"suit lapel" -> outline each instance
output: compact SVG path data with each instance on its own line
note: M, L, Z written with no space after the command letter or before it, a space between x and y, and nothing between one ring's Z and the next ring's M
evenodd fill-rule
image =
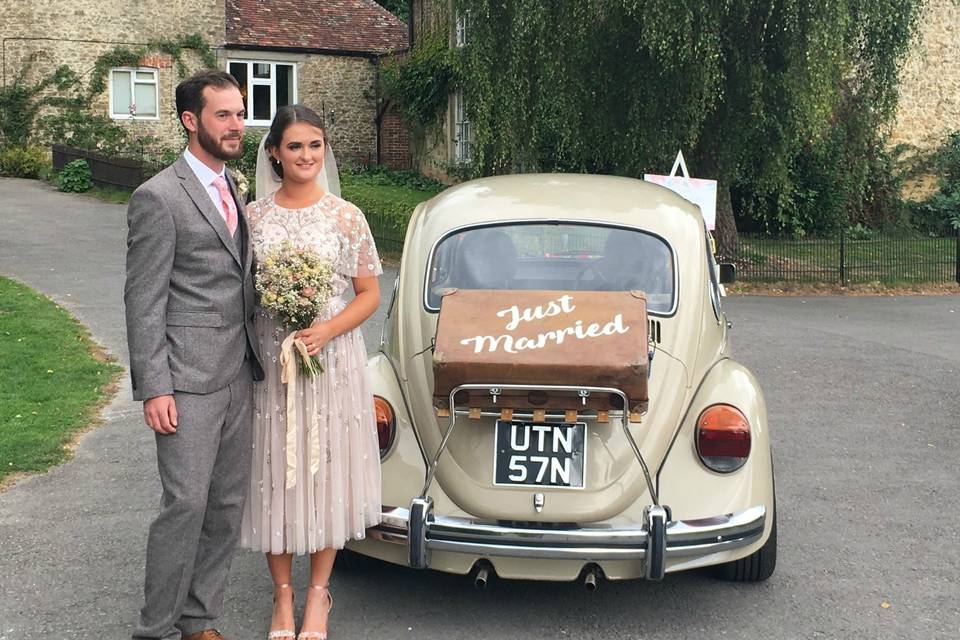
M182 155L174 165L174 169L181 181L181 185L204 217L217 233L221 241L239 265L244 268L237 245L229 233L222 215L214 204L206 190ZM240 209L238 204L238 214Z

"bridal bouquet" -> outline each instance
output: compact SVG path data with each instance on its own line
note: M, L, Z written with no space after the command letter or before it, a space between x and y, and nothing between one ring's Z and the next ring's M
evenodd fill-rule
M262 307L277 318L279 322L293 332L308 327L326 306L333 294L333 267L314 252L295 245L289 241L285 241L269 252L258 266L255 281ZM302 371L311 377L324 371L318 356L309 356L303 343L290 334L284 342L283 352L295 347L300 353Z

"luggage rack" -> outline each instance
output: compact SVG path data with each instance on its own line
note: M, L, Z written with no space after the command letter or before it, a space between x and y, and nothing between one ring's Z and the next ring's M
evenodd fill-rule
M576 412L576 421L597 421L601 423L609 422L609 419L622 419L626 416L622 410L604 411ZM497 411L483 410L476 412L469 409L455 409L456 416L463 416L473 419L480 417L492 417L500 419L512 419L504 416L504 410ZM568 416L567 411L559 412L554 411L543 413L545 421L562 421L571 422L574 420L567 420ZM506 410L513 419L529 420L534 421L537 416L533 411L522 411Z
M480 409L476 407L461 409L455 405L455 396L462 391L489 391L496 405L497 398L504 389L515 391L540 391L570 393L576 393L585 404L587 397L593 393L611 394L620 397L624 409L583 415L584 419L594 418L601 422L599 414L605 413L607 417L619 417L624 434L642 470L648 491L653 503L645 508L643 514L643 527L648 533L646 543L646 573L648 579L661 579L665 573L666 539L666 526L671 517L669 508L661 505L648 467L638 446L629 429L632 420L626 419L630 414L628 396L619 388L576 385L546 385L472 383L455 386L449 393L449 421L436 452L428 467L424 484L419 496L413 499L410 506L407 537L410 567L425 568L429 565L428 556L427 534L433 521L433 500L427 495L431 486L441 457L457 422L458 415L476 418L484 416L506 419L530 417L534 422L544 422L548 417L565 418L569 412L547 414L545 410L534 410L529 413L514 412L508 408L499 412ZM504 418L504 411L508 411L511 418Z

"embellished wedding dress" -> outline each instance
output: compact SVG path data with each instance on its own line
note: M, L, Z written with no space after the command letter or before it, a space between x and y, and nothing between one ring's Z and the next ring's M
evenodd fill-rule
M312 553L324 548L342 548L347 540L364 538L366 529L380 522L381 486L379 451L372 395L365 373L367 354L359 327L331 340L320 354L325 371L312 378L302 374L296 376L294 404L296 414L291 435L287 431L287 387L281 382L280 347L289 331L258 306L255 324L265 370L265 380L254 385L253 458L251 482L242 522L241 547L268 553ZM366 219L357 207L328 192L314 205L294 210L277 205L272 194L246 207L255 259L260 260L285 240L315 252L334 266L334 298L319 318L326 320L343 310L347 303L341 296L355 277L379 276L383 270ZM295 451L287 453L288 436L296 441ZM288 465L295 468L293 484L287 477Z

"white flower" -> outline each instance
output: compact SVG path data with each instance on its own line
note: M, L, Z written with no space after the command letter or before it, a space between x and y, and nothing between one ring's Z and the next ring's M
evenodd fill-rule
M242 199L244 199L249 190L249 184L247 179L241 171L233 169L230 169L232 177L236 186L237 196Z

